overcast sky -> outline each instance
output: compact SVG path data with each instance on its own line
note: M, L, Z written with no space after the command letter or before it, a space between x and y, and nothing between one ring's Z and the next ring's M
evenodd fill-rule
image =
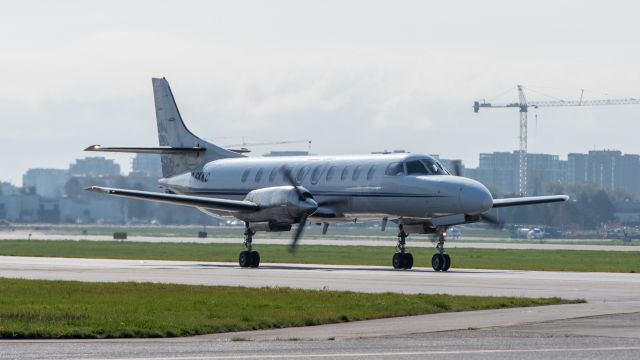
M0 180L21 184L21 175L30 167L66 168L88 145L157 146L151 77L167 77L184 118L193 132L221 144L238 142L244 136L247 141L313 139L312 152L322 154L361 153L387 149L399 149L463 159L467 165L476 166L479 152L512 151L518 147L518 113L516 109L488 110L473 114L472 101L483 98L506 102L517 100L516 85L520 83L546 94L566 99L579 98L579 89L588 89L585 98L640 97L640 3L633 1L334 1L81 1L16 1L3 3L0 13L0 115L2 119ZM627 153L640 153L640 105L614 107L541 109L530 113L529 151L565 155L569 153L613 147ZM115 158L128 170L129 156ZM548 99L530 91L529 100ZM272 149L305 149L304 144ZM270 149L254 148L258 155Z

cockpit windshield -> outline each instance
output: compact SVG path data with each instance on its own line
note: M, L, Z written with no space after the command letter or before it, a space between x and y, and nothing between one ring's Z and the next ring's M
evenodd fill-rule
M415 161L407 161L406 164L407 174L410 175L431 175L430 171L428 170L422 162L418 160L413 160Z
M432 159L427 158L422 160L421 161L430 172L431 174L436 175L447 175L449 174L440 163Z

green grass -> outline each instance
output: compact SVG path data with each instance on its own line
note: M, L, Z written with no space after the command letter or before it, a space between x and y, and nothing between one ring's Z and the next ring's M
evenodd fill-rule
M173 260L235 262L242 247L240 243L236 244L153 243L132 242L62 241L53 241L1 240L0 245L0 255L54 257ZM640 252L553 250L464 249L451 249L447 251L452 257L453 268L500 269L555 271L569 271L620 272L635 273L640 272ZM394 249L390 247L340 246L300 246L295 256L289 253L286 246L276 245L260 245L259 238L255 240L255 249L259 251L263 262L314 264L357 265L377 265L390 266ZM410 248L415 260L415 267L430 267L430 260L435 251L427 248Z
M556 298L533 299L523 298L434 295L374 294L347 292L299 290L287 288L255 288L196 286L141 283L94 283L8 279L0 278L0 338L99 338L188 336L211 333L325 324L377 318L460 311L545 305L580 302L563 300Z

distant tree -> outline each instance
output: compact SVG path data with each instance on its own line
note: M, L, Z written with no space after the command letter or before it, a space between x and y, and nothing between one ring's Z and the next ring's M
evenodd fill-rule
M614 219L615 208L608 195L604 190L601 190L596 193L591 202L594 215L595 213L597 224L603 224L610 221Z

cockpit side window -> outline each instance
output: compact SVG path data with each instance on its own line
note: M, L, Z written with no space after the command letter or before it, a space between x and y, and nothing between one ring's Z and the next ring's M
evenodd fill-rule
M431 159L423 159L422 162L425 166L432 174L437 175L447 175L448 173L442 166L441 164Z
M396 162L389 164L385 171L385 175L392 176L397 176L404 175L404 168L402 163L400 162Z
M406 166L408 175L431 175L431 172L426 168L422 162L418 160L413 160L415 161L410 161L406 162Z

